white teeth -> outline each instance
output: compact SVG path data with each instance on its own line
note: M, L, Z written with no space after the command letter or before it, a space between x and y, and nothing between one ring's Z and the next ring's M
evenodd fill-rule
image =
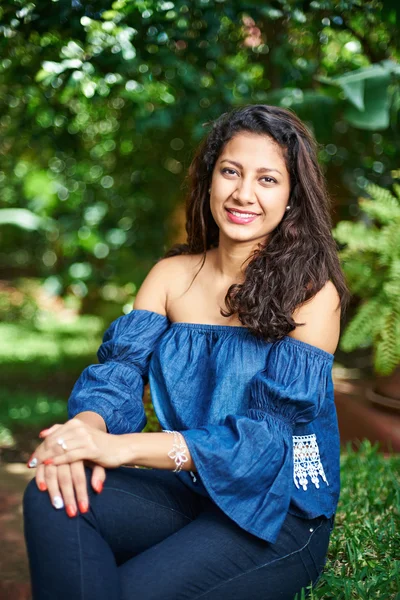
M233 214L238 217L243 218L250 218L256 216L258 216L253 214L239 213L235 211L231 210L230 209L231 214Z

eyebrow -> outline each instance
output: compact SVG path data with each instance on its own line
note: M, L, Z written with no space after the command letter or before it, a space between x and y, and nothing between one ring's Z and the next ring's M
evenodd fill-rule
M263 167L256 169L256 173L267 172L276 172L282 175L282 174L279 170L271 168ZM222 164L224 162L229 162L233 164L238 167L238 168L243 169L243 166L239 163L235 161L228 159L223 159L220 164Z

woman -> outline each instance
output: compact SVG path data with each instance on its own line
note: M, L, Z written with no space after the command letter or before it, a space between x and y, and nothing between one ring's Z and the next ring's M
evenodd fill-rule
M187 243L175 246L152 268L137 294L134 311L112 322L98 351L99 365L91 365L80 375L68 402L70 420L41 433L44 440L31 457L29 466L37 468L36 479L28 485L24 498L25 529L34 600L47 598L201 600L293 600L296 594L319 579L325 563L339 495L339 439L331 373L334 352L338 343L341 314L349 298L331 234L328 200L312 136L293 112L272 106L250 105L220 116L201 145L189 169L191 188L187 204ZM142 401L143 387L148 380L162 432L140 434L146 422Z

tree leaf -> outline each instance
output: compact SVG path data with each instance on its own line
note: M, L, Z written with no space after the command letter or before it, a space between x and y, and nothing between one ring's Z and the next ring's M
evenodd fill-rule
M23 229L31 231L38 230L44 224L44 220L33 213L26 209L14 208L12 209L0 209L0 225L11 224Z

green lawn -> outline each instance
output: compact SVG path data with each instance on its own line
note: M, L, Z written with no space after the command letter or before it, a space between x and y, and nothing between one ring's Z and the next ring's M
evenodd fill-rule
M393 454L386 459L379 451L377 443L373 446L365 439L356 451L349 447L341 454L341 494L334 529L332 533L327 563L323 575L309 598L325 600L400 600L400 454Z
M0 366L0 447L13 445L14 433L25 429L29 431L45 427L56 419L65 419L67 415L66 404L72 385L83 368L88 364L96 360L96 351L100 343L104 325L103 321L97 317L83 316L70 322L61 322L48 313L41 313L39 318L33 323L0 323Z

